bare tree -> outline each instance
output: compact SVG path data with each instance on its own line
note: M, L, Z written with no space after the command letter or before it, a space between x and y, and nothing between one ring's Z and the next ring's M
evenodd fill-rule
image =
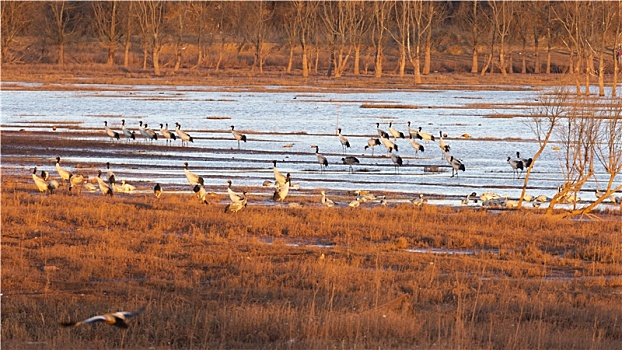
M179 1L170 8L169 12L172 18L172 26L175 30L175 36L174 34L173 44L175 52L175 60L174 71L177 72L181 65L183 52L187 49L187 45L184 41L184 34L185 34L189 19L190 10L191 3L184 1Z
M361 50L364 37L370 28L372 22L370 14L369 16L370 7L366 1L352 1L348 2L354 7L354 21L352 31L354 51L354 56L353 75L359 75L360 73Z
M297 23L298 33L298 38L301 48L302 76L306 79L309 75L309 61L311 37L314 27L315 29L316 13L319 4L317 1L292 1L295 8L295 22Z
M131 47L131 43L133 31L133 27L132 25L135 18L134 10L135 6L133 1L129 1L125 2L121 2L121 9L120 14L122 18L123 27L124 45L124 67L127 69L129 66L129 56Z
M144 56L143 67L145 70L146 60L146 54L148 49L151 49L153 67L154 67L154 75L160 75L160 54L163 44L163 32L165 13L165 3L155 0L146 0L142 1L137 1L136 5L138 9L138 14L139 22L143 36L143 48Z
M459 7L455 16L455 22L459 29L468 33L467 39L471 50L472 63L471 64L471 73L479 73L479 47L482 35L482 26L485 19L482 11L480 7L481 1L475 0L471 0L469 1L460 2Z
M355 47L356 33L358 5L356 3L352 3L345 1L339 1L335 2L324 2L322 7L322 18L331 48L331 60L330 67L334 68L335 77L340 78L347 67L350 58ZM329 68L329 77L331 73L331 68Z
M551 93L547 92L542 93L539 98L540 105L533 109L527 122L538 142L539 148L532 158L532 161L526 172L522 190L519 200L518 208L521 208L525 196L531 173L540 156L546 148L555 129L562 118L565 118L568 111L567 103L568 99L568 92L563 88L559 88Z
M372 38L375 48L375 77L378 78L382 77L384 54L383 52L385 43L385 32L387 28L387 23L391 9L394 4L392 1L382 0L373 2L373 15L374 21L372 34Z
M93 22L96 34L100 39L101 45L107 49L107 65L111 67L114 63L115 52L121 35L119 28L119 21L120 19L118 15L119 6L117 0L111 1L96 1L92 2L93 16Z
M72 22L76 19L77 14L73 13L74 6L65 0L53 1L48 3L51 16L47 18L50 22L46 28L48 35L58 47L58 65L62 66L65 62L65 47L69 39L76 29Z
M15 44L19 37L29 25L31 21L29 10L32 6L27 2L20 2L6 1L0 6L1 12L1 42L2 62L9 62L14 61L15 57L12 51L14 42Z

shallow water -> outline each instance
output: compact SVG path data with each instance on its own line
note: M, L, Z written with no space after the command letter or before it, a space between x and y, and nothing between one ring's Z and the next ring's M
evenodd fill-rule
M140 120L157 130L160 123L168 123L172 129L176 121L196 139L188 148L167 147L164 140L155 141L161 148L142 152L112 153L102 159L74 156L63 158L63 164L69 168L78 163L101 162L103 171L107 160L118 177L130 183L151 184L157 181L166 186L182 186L187 184L181 165L188 160L191 169L205 178L207 187L224 191L226 179L232 179L236 188L258 186L265 180L273 180L271 160L277 160L280 172L290 172L294 183L313 191L326 188L328 194L359 189L382 192L394 192L414 196L420 193L455 205L468 193L490 191L513 198L519 197L523 179L515 179L506 159L519 151L525 158L533 155L538 147L528 121L531 106L541 92L529 87L519 87L511 91L399 90L364 91L353 89L340 92L319 91L299 93L273 87L258 92L218 87L88 85L89 90L6 90L2 91L2 130L50 131L53 124L70 138L108 140L102 125L106 120L113 130L120 131L121 119L125 119L127 127L136 131ZM451 154L463 161L467 170L453 178L437 142L422 143L427 150L416 154L406 139L398 139L399 154L405 161L397 175L383 145L376 146L373 157L364 147L368 138L377 136L375 123L380 123L383 130L388 131L388 122L408 136L407 121L415 129L419 127L437 137L439 131L448 134L446 141L451 147ZM553 196L562 181L559 165L559 153L549 147L538 161L530 179L529 194ZM341 164L342 148L335 130L340 127L352 146L346 153L358 157L362 164L354 166L354 174L348 174L348 166ZM595 201L594 188L605 185L604 169L597 168L598 183L590 182L579 196L585 201ZM26 158L21 164L2 164L6 172L26 173L32 166ZM329 167L321 173L311 145L318 145L320 152L328 158ZM231 125L248 136L239 151L230 131ZM188 153L187 149L205 150L198 153ZM55 174L52 161L48 170ZM438 172L426 171L437 166ZM459 137L466 132L470 139Z

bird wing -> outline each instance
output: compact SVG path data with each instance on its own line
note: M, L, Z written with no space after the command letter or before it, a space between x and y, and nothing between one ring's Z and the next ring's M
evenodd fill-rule
M123 312L118 312L112 315L116 317L120 315L124 317L124 318L128 318L133 317L143 312L145 312L144 311L146 307L143 307L138 310L131 312L121 311Z

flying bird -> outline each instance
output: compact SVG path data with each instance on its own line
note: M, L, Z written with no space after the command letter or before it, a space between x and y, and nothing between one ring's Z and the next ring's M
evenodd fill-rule
M123 329L127 329L128 325L126 322L127 319L135 316L141 313L146 309L145 307L133 312L129 312L123 311L101 315L91 317L81 321L62 322L61 325L65 327L75 327L79 326L83 324L92 323L104 322L106 324L118 327Z

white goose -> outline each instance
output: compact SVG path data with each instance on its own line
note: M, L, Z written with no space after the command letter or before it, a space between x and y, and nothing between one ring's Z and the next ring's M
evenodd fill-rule
M331 200L326 197L325 192L323 189L321 192L322 197L321 202L325 207L331 208L335 206L335 205L334 201Z

